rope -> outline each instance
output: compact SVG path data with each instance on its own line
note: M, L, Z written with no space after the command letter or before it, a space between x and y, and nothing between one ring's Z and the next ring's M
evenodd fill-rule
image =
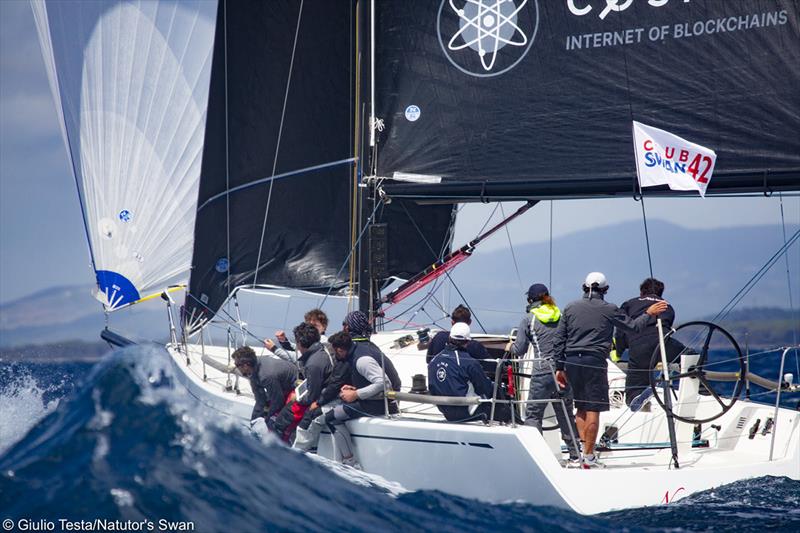
M509 230L507 224L504 228L506 233L512 258L521 292L525 290L522 282L519 268ZM505 214L503 209L502 204L498 203L500 207L502 217L505 219Z
M749 292L772 267L778 260L800 237L800 229L792 235L776 253L762 266L720 311L710 322L716 322L725 318L730 312Z
M549 236L549 282L548 286L552 292L553 289L552 281L553 261L553 200L550 200L550 213Z
M328 290L319 306L321 310L336 284L336 282L343 271L345 266L347 266L355 250L362 239L366 230L369 226L370 222L374 217L379 207L382 205L383 201L379 199L376 204L372 212L365 223L355 242L349 251L347 256L337 272L334 279L328 288Z
M298 15L292 53L287 80L280 121L276 146L271 176L275 177L283 127L291 82L294 61L295 57L304 2L304 0L301 0ZM256 266L254 271L253 286L257 285L257 279L260 263L269 210L270 211L271 199L274 183L274 179L270 181L262 228Z
M228 126L229 122L228 101L228 75L227 36L227 1L224 2L223 13L224 22L223 26L224 56L224 80L225 102L225 155L226 191L230 190L229 140L229 130ZM230 242L230 193L227 192L225 196L226 202L226 258L227 262L226 277L226 290L228 296L231 291L230 285L231 269Z
M653 272L651 252L645 207L644 202L644 196L641 185L637 179L636 184L637 182L639 193L639 197L638 199L641 203L647 253L650 276L652 278L654 277ZM623 50L623 54L625 73L626 90L629 110L629 118L632 125L634 118L631 96L630 80L627 57L627 52ZM637 177L638 179L638 162L637 164Z
M784 254L786 266L787 284L790 309L790 316L793 320L794 326L792 329L793 337L793 343L796 347L798 344L798 320L795 316L793 301L793 297L791 281L789 256L788 254ZM787 241L786 232L786 227L784 213L782 193L779 193L782 233L785 247ZM798 354L798 350L795 349L796 367L797 375L800 376L800 354Z
M358 48L360 27L360 9L355 9L355 51L350 59L354 57L355 69L355 103L354 108L351 112L354 116L353 153L358 159L360 155L361 120L364 114L363 109L359 115L359 109L362 109L361 98L361 69L360 52ZM358 182L360 159L353 166L353 172L351 188L351 203L350 234L351 248L355 248L357 241L357 236L359 205ZM355 282L357 267L355 257L351 254L349 263L348 284L348 299L347 312L353 311L353 297L356 293ZM352 25L353 17L349 17ZM351 27L351 35L354 33Z
M640 201L642 212L644 228L648 261L650 276L652 278L654 277L653 270L649 237L645 207L644 196L642 191L640 187Z
M414 219L408 211L403 202L399 202L414 227L420 235L428 248L433 255L436 256L436 253ZM449 271L445 271L445 274L452 285L456 290L460 297L467 307L472 308L469 304L458 286L452 278ZM477 316L473 311L472 316L481 328L484 334L487 331ZM484 227L485 228L488 224L488 220ZM440 257L434 257L438 260ZM496 205L495 210L496 212L497 207Z

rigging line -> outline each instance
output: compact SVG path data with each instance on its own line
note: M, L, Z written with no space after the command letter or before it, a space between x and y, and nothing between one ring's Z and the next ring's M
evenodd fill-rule
M553 261L553 200L550 200L550 214L549 237L549 282L548 286L552 292L553 289L552 281Z
M643 191L640 186L640 198L639 200L641 205L643 220L646 243L647 254L650 277L652 278L654 277L653 272L651 252L649 236L647 221Z
M646 244L649 271L651 279L654 277L653 271L651 250L648 230L643 191L638 179L636 181L639 191L639 199L641 205ZM631 122L631 127L633 127L634 116L633 112L631 95L630 80L627 57L627 51L623 50L623 56L625 72L625 79L629 113L629 118ZM637 161L637 176L638 178L638 158Z
M436 280L431 284L431 288L429 289L427 294L412 304L408 305L408 307L395 316L392 320L397 319L409 312L413 311L417 306L424 307L434 295L436 290L440 289L442 278ZM396 305L392 304L383 311L387 311ZM449 314L442 309L447 317Z
M229 147L229 114L228 106L229 102L228 83L227 26L227 0L224 1L223 8L223 36L224 58L224 80L225 102L225 160L226 190L230 190L230 170ZM226 278L226 293L230 296L231 270L230 241L230 196L226 193L226 257L227 261Z
M289 68L287 79L277 140L271 176L275 175L280 147L283 127L288 99L289 94L294 63L304 3L304 0L301 0L299 8L291 58ZM254 271L253 286L256 286L267 222L274 182L274 178L270 182L260 240L256 266Z
M370 223L378 209L382 205L383 200L379 198L372 212L368 218L360 232L356 241L350 249L348 254L341 266L337 272L333 282L329 285L328 290L321 302L318 308L322 309L327 299L330 295L340 275L348 264L364 235Z
M417 223L408 211L403 202L400 203L409 219L416 230L422 238L422 239L434 257L436 254L426 237L419 227ZM444 273L455 289L466 306L471 309L472 308L458 286L453 279L449 271L445 270ZM483 333L488 333L480 320L473 311L472 316L476 321L483 331ZM487 220L487 224L483 226L489 225ZM496 212L497 207L496 205L495 210ZM441 258L436 257L437 260Z
M507 224L504 228L506 233L516 273L518 280L520 291L523 292L524 288L521 278L520 272L513 245L510 235L510 232ZM501 211L501 215L504 219L506 218L502 204L498 203Z
M789 238L789 239L748 281L720 311L710 322L724 319L727 315L755 285L777 261L783 253L785 253L800 237L800 229Z
M355 50L351 58L351 66L354 62L355 82L354 90L355 96L351 103L354 126L353 139L353 155L356 159L353 166L350 205L351 209L350 218L350 237L351 247L355 246L358 228L359 202L359 195L358 184L361 142L361 124L364 113L362 109L361 98L361 60L360 37L360 15L361 9L359 5L355 5L355 17L350 17L351 22L355 27L351 29L351 35L355 34L354 41ZM348 312L352 311L353 296L356 292L355 281L357 267L355 259L351 254L348 277Z
M489 224L494 216L498 208L501 204L499 202L497 203L496 203L494 208L484 224L478 232L478 234L479 234L483 233L486 228Z
M787 282L790 310L790 316L794 325L792 329L793 337L793 343L796 347L798 344L798 321L795 317L795 313L793 303L793 298L791 280L789 254L784 254L786 266ZM783 195L779 192L780 209L783 239L785 244L787 239L786 236L786 228L783 203ZM795 349L796 367L797 375L800 376L800 356L797 349Z

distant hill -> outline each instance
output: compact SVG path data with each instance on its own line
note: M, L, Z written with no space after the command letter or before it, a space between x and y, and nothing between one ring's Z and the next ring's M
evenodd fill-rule
M732 312L724 319L717 322L736 338L744 347L745 341L749 346L764 347L791 346L800 341L800 314L796 309L794 313L786 309L770 308L749 308ZM707 317L708 321L714 317Z
M0 348L57 343L65 341L99 341L99 334L105 324L101 304L92 297L90 287L75 286L71 287L56 287L39 291L29 296L0 305ZM167 338L168 329L163 304L160 300L156 300L110 314L109 322L115 329L136 338L152 340L162 340Z
M7 363L15 361L36 362L58 362L62 361L79 362L96 362L111 350L106 342L65 341L56 343L28 345L10 348L0 348L0 363Z
M780 227L762 226L705 230L689 229L653 219L649 224L654 275L666 283L665 296L676 309L677 323L715 315L784 243ZM465 299L477 318L472 329L479 330L478 320L490 331L503 334L517 325L526 307L523 293L532 282L549 283L549 242L513 246L521 279L517 275L510 248L479 250L451 274L464 297L463 299L445 278L440 283L441 289L415 314L407 313L386 326L392 328L430 324L434 319L441 328L450 324L445 314ZM600 220L597 228L560 237L553 242L553 276L551 292L561 307L581 296L580 284L588 271L604 271L610 283L608 301L619 303L638 294L638 285L649 273L642 223L630 222L600 227ZM105 324L100 304L92 298L89 287L54 287L0 306L0 347L6 347L77 340L94 342ZM786 343L786 316L777 314L789 307L786 265L781 259L737 307L731 318L741 309L760 308L758 324L742 319L736 327L760 331L771 341ZM243 318L258 336L272 335L275 329L287 329L301 320L303 312L320 303L318 298L307 295L290 298L260 298L261 304L242 304ZM164 304L159 298L110 315L111 328L133 338L162 341L169 335ZM796 310L800 305L800 248L794 247L790 274ZM347 305L341 300L328 300L327 307L333 329L339 323ZM409 298L408 304L425 300L427 288ZM390 319L403 312L403 303L387 313ZM786 227L790 235L799 229L797 225ZM501 233L491 239L506 239ZM543 231L532 226L531 232Z

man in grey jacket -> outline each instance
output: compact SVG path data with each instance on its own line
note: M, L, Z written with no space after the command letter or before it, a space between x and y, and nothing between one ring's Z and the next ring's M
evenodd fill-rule
M560 320L555 339L555 353L559 354L556 370L564 370L573 389L577 412L576 423L581 439L584 443L584 464L588 467L599 466L593 453L599 428L599 412L609 410L607 366L607 357L611 350L614 326L639 332L654 321L654 317L665 311L668 306L667 301L659 301L648 307L644 314L634 319L630 318L617 306L604 300L609 287L604 275L599 272L590 272L583 283L583 298L567 305Z
M288 397L294 388L297 377L297 368L291 363L269 356L263 356L257 357L253 349L246 345L237 349L232 355L236 367L243 376L249 380L255 400L255 404L251 416L251 422L259 418L268 420L282 409Z
M569 455L568 464L577 465L580 458L580 448L576 438L578 434L573 413L572 393L568 386L566 375L563 370L556 370L556 361L559 355L554 349L561 313L545 285L537 283L528 288L526 315L522 320L517 331L517 336L511 348L511 356L523 359L529 352L534 360L530 364L531 372L528 400L545 400L556 399L561 400L552 404L562 438L567 447ZM548 403L527 403L525 425L533 426L542 432L544 414Z

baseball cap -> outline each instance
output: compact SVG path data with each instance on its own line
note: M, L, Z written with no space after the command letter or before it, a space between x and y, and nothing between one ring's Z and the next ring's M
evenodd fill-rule
M528 299L532 300L536 300L540 299L544 295L549 294L549 289L543 284L537 283L532 285L531 285L527 292Z
M453 325L450 331L449 335L451 339L458 340L471 340L471 334L469 325L465 323L460 322Z
M590 288L594 286L601 289L608 287L608 283L604 274L600 272L590 272L586 277L584 282L584 286Z

